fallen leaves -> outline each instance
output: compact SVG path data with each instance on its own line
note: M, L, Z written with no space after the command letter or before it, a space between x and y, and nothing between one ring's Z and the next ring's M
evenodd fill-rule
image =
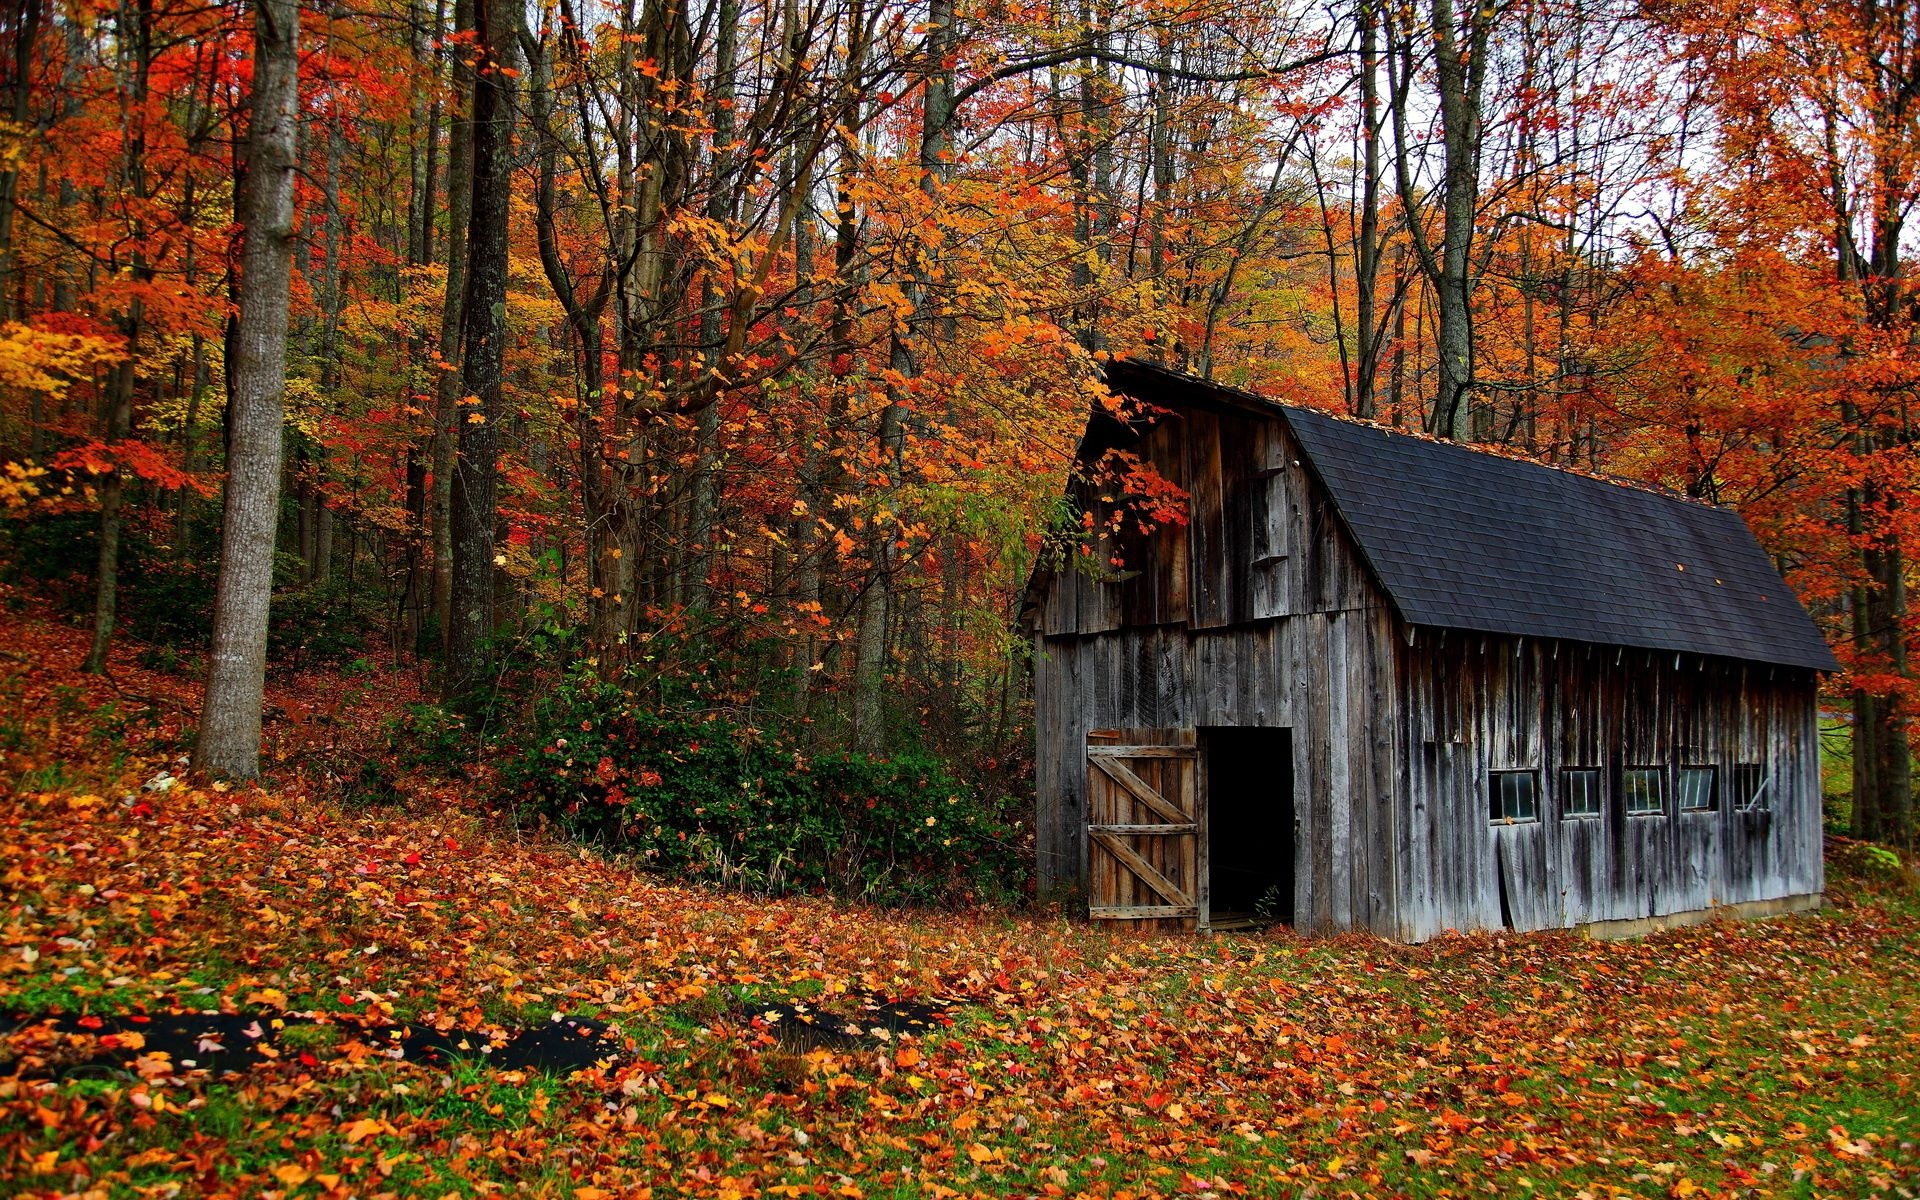
M395 810L343 810L296 790L219 792L188 780L130 806L109 786L12 796L1 810L0 994L7 1006L95 1014L94 1021L14 1050L71 1062L82 1040L116 1039L135 1067L119 1081L0 1079L0 1163L46 1195L87 1189L426 1195L519 1188L573 1196L1070 1195L1281 1194L1856 1194L1916 1183L1920 913L1868 903L1814 918L1690 929L1626 944L1550 936L1454 939L1408 948L1357 937L1310 944L1285 935L1132 940L1056 921L991 914L890 914L802 899L772 902L670 884L555 840L510 833L458 796ZM398 1021L476 1051L508 1027L553 1028L553 1014L594 1013L622 1028L633 1059L562 1080L528 1070L416 1064L359 1042L301 1041ZM219 1087L150 1045L125 1014L220 1013L206 1055L278 1047ZM156 767L134 755L126 766L136 784Z

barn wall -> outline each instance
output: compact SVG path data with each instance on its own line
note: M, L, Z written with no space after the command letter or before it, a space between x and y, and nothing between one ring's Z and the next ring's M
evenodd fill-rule
M1188 493L1187 521L1102 546L1122 562L1059 572L1049 583L1039 611L1035 663L1037 854L1042 891L1085 880L1086 780L1084 750L1090 729L1189 730L1207 726L1289 727L1294 749L1296 923L1304 929L1395 928L1391 791L1398 735L1394 619L1279 423L1242 415L1192 411L1170 415L1134 451ZM1094 494L1080 499L1103 525L1112 506Z
M1294 907L1297 927L1319 933L1352 928L1396 931L1391 790L1397 733L1393 616L1382 608L1319 613L1231 629L1196 631L1170 626L1070 638L1040 639L1036 664L1036 715L1038 728L1039 864L1043 889L1084 879L1087 733L1092 729L1191 730L1209 726L1289 727L1292 732L1296 860Z
M1804 895L1823 889L1814 677L1810 672L1651 652L1423 630L1402 658L1406 759L1403 767L1396 858L1400 868L1401 937L1418 941L1450 929L1545 928L1661 916L1723 904ZM1537 822L1506 824L1489 820L1489 772L1507 769L1539 770L1543 811ZM1667 803L1661 815L1628 816L1621 785L1623 767L1660 766L1668 772ZM1563 767L1601 767L1604 799L1598 818L1563 817ZM1719 767L1715 810L1682 813L1676 787L1679 766ZM1768 803L1762 811L1739 812L1732 802L1732 766L1757 761L1772 773Z

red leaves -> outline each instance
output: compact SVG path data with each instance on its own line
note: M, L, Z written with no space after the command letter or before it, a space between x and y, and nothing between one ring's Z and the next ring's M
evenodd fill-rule
M57 469L78 471L97 476L122 471L164 490L190 488L205 497L214 494L213 485L200 475L189 473L179 468L177 452L137 439L124 439L110 443L97 440L85 442L62 451L49 459L49 465Z
M30 1187L72 1189L61 1170L106 1179L151 1145L170 1155L148 1165L249 1193L289 1186L271 1171L292 1164L318 1185L423 1195L544 1185L559 1175L609 1195L862 1194L1172 1195L1179 1188L1251 1194L1556 1194L1763 1189L1854 1195L1916 1178L1890 1114L1909 1107L1915 1044L1902 1020L1920 996L1886 954L1916 938L1916 913L1864 903L1815 919L1701 927L1622 944L1550 936L1452 938L1414 948L1357 938L1309 944L1287 934L1134 940L1021 914L897 913L680 887L477 812L464 786L395 810L335 809L299 791L217 792L188 780L165 795L161 822L129 826L116 800L31 792L0 808L0 880L15 899L0 927L0 999L62 988L93 1012L163 1005L262 1011L403 1012L460 1038L481 1038L503 1016L595 1007L645 1047L639 1062L567 1083L531 1076L450 1082L372 1051L315 1053L290 1042L248 1082L203 1088L178 1061L146 1060L144 1081L0 1089L0 1155L20 1173L54 1152L55 1174L25 1176ZM939 1033L864 1039L855 1049L794 1049L741 1015L742 1001L801 993L825 1010L866 989L962 1000ZM48 670L29 700L87 680ZM43 647L49 634L11 622L7 643ZM1847 1114L1830 1108L1836 1085L1850 1089Z

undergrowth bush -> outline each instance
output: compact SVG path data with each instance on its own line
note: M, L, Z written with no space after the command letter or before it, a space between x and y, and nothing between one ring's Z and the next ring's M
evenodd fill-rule
M633 854L655 869L758 893L831 892L889 905L1011 900L1023 877L1010 798L985 795L957 780L942 761L909 752L883 759L842 751L805 754L779 736L710 715L656 710L616 685L576 672L536 701L527 748L502 775L513 799L573 833Z
M1838 877L1870 885L1898 885L1910 882L1913 876L1913 868L1896 849L1888 846L1842 837L1828 836L1826 854L1829 871Z
M185 555L156 539L155 532L135 522L124 528L120 544L118 610L120 628L158 653L143 655L143 664L151 669L174 670L182 653L202 650L211 638L213 600L217 581L217 555ZM91 618L96 594L98 515L76 512L0 521L0 581L29 585L66 615L79 621Z
M366 652L369 627L382 611L383 600L374 585L364 582L351 586L340 577L300 584L296 579L282 583L282 577L292 573L277 565L269 635L269 660L277 669L292 670L349 662Z

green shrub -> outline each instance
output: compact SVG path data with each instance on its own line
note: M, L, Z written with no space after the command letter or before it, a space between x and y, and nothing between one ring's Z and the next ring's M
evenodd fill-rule
M760 893L832 892L886 904L931 904L1010 899L1025 873L1018 859L1010 800L985 796L955 779L944 763L922 753L884 759L840 751L806 756L779 738L708 715L651 711L619 687L576 672L536 702L529 748L503 772L513 798L579 835L631 852L658 870Z
M366 648L365 638L380 600L362 587L351 591L343 580L334 579L279 590L273 595L269 634L269 661L281 669L298 669L341 662L361 656Z
M413 704L390 721L387 732L388 747L394 760L403 768L422 768L445 771L459 767L472 761L474 748L463 718L434 704Z
M210 641L213 603L217 582L217 555L182 555L176 548L157 542L135 513L123 531L120 545L118 615L121 628L137 640L176 651L176 659L152 666L169 671L178 666L177 652L201 649ZM92 613L96 591L98 514L74 512L43 515L31 520L0 521L0 580L28 585L65 613L83 619Z

